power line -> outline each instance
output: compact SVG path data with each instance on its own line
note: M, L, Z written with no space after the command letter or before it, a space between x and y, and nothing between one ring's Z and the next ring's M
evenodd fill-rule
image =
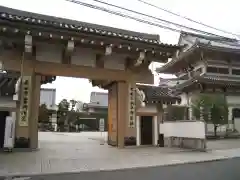
M104 4L110 6L124 10L130 12L140 15L151 18L161 21L166 23L171 24L175 26L181 27L186 29L190 29L189 30L201 33L214 36L223 37L223 36L218 35L204 31L197 29L186 26L176 23L169 21L159 18L146 14L136 11L129 9L119 6L109 3L99 0L91 0L93 1Z
M195 23L209 28L219 31L224 33L229 34L240 37L240 35L238 34L233 33L222 29L211 26L206 24L199 21L194 20L185 16L183 16L179 14L175 13L171 11L160 7L155 5L142 0L137 0L140 2L152 7L159 9L168 13L179 17Z
M87 7L94 9L95 9L107 12L108 13L120 16L126 18L132 19L139 22L147 24L154 26L161 27L159 28L167 29L172 31L181 33L183 31L181 30L175 29L170 27L159 24L158 24L141 19L131 16L116 11L110 10L106 8L90 4L79 1L73 0L64 0L66 1L81 5ZM97 0L93 0L107 5L112 5L110 6L116 7L127 10L131 12L133 12L142 15L147 16L152 18L161 20L162 21L167 23L174 24L177 26L181 26L187 29L191 29L193 31L197 31L206 34L211 35L217 37L226 38L226 37L207 32L192 28L168 21L164 20L148 15L135 11L124 8L111 4L101 1Z
M72 0L64 0L66 1L81 5L87 7L94 9L95 9L106 12L110 14L112 14L126 18L127 18L143 23L148 24L154 26L160 27L161 28L170 30L175 32L179 32L180 34L181 30L176 29L169 27L154 23L144 20L131 16L115 11L113 11L103 7L97 6L90 4L78 1Z

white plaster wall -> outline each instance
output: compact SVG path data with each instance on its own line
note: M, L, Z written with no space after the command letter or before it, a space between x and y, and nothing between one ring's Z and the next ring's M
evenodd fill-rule
M229 105L230 104L240 105L240 96L226 96L226 99Z
M157 110L157 106L155 105L149 105L147 106L138 108L137 111L139 113L157 113L158 111Z
M0 97L0 108L16 108L16 101L14 101L12 97Z
M159 134L160 132L164 134L164 137L177 137L194 138L205 139L205 125L203 122L199 121L180 121L176 122L166 122L160 125L159 126ZM187 128L187 132L186 130Z
M62 59L62 55L63 45L55 44L45 43L37 42L36 45L36 60L41 61L52 62L56 63L60 63Z
M240 118L235 118L234 120L235 124L235 128L239 133L240 131Z

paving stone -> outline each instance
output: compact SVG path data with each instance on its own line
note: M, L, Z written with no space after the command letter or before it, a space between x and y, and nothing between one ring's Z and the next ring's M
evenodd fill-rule
M111 147L107 145L100 145L99 140L92 140L92 137L96 139L99 134L95 133L65 133L39 132L39 140L40 150L33 152L14 152L9 154L3 153L0 154L0 175L10 175L51 173L70 172L88 171L97 170L106 170L139 167L163 165L212 160L240 156L240 149L228 149L216 150L208 152L194 152L187 150L168 148L151 147L133 148L119 149Z

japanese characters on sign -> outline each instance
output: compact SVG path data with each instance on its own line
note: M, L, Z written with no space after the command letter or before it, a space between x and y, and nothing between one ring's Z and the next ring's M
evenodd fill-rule
M136 115L135 109L136 107L136 92L135 88L130 85L129 88L129 126L130 128L134 128L135 127Z
M28 122L29 110L28 112L29 106L29 92L31 80L31 77L29 76L25 76L24 78L23 76L22 82L22 86L21 91L22 89L21 96L20 111L19 126L28 126Z

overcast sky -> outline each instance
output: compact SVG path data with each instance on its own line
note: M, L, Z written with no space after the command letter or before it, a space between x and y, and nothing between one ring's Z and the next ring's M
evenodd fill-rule
M0 0L0 5L22 10L66 18L93 23L136 31L156 34L160 34L160 40L165 43L176 44L178 41L179 34L178 33L141 23L128 19L106 13L101 11L95 10L68 2L64 0ZM157 0L145 0L162 8L165 8L182 15L187 16L192 19L203 22L212 26L236 33L240 32L240 22L236 24L240 5L240 1L235 0L221 1L211 0L213 1L205 0L198 1L186 0L165 0L161 1ZM93 88L89 82L85 79L68 78L60 77L52 84L45 85L42 87L52 87L57 88L57 102L64 98L70 99L74 99L88 102L90 93L92 91L102 91L97 88ZM187 21L152 7L150 7L136 0L101 0L103 1L117 5L157 17L172 21L209 32L222 34L213 30ZM91 0L82 0L80 1L103 6L103 4L95 3ZM113 9L118 11L125 12L118 9ZM140 15L138 18L142 18Z

